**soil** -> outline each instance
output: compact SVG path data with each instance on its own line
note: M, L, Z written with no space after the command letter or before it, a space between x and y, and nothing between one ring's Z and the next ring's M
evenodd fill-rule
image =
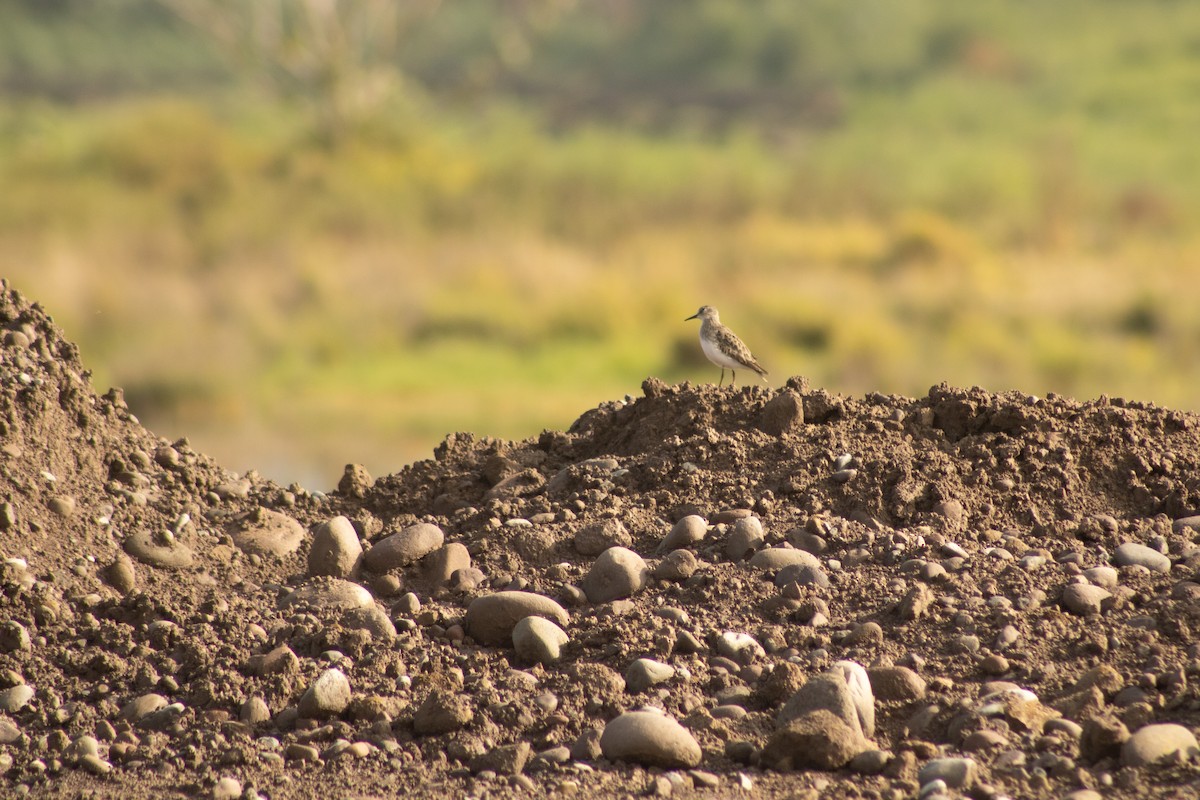
M534 793L591 798L629 795L900 798L917 796L921 767L942 756L971 758L975 774L962 786L926 786L931 795L1056 798L1090 787L1106 797L1194 797L1200 789L1200 765L1185 753L1142 767L1122 755L1121 741L1154 722L1200 730L1200 521L1200 417L1109 397L1086 402L936 385L924 398L835 396L794 377L779 389L644 382L641 394L587 411L570 428L515 442L451 433L429 459L377 480L351 466L337 489L322 493L228 472L183 441L168 442L142 427L116 390L97 395L77 352L43 310L4 284L0 288L0 690L12 709L0 714L0 795L46 797L523 797ZM921 684L892 694L875 685L874 765L792 770L763 756L778 728L776 713L798 687L843 659L859 663L877 680L887 666L906 666ZM314 530L341 514L366 549L417 523L430 523L469 552L470 566L444 576L447 547L377 574L358 562L349 576L384 614L351 613L330 599L340 584L309 576ZM568 613L561 659L543 665L522 660L511 645L475 642L465 613L472 600L503 590L534 592L558 601ZM600 754L596 734L623 711L658 707L683 724L702 749L696 768L646 766ZM657 572L632 597L594 604L580 588L598 556L584 531L608 519L623 523L605 528ZM748 560L755 549L802 547L821 560L816 579L781 582ZM662 570L663 541L677 520L693 513L708 522L705 538L689 544L694 572ZM317 677L335 667L348 678L352 696L340 711L317 713L300 701ZM639 692L626 686L627 669L642 657L674 667L674 677ZM1093 608L1072 609L1063 592L1082 584L1104 587ZM722 633L747 633L759 647L722 656ZM1129 542L1155 551L1145 567L1117 554ZM303 585L316 593L307 605L290 593ZM428 723L432 704L449 722Z

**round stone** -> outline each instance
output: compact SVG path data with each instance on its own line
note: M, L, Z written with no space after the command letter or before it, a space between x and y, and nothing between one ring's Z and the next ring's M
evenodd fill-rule
M826 771L840 769L867 748L861 733L850 726L843 719L827 710L820 709L803 714L785 723L769 737L761 755L760 763L782 770L813 768Z
M119 717L124 720L135 722L139 721L154 713L166 708L170 702L163 696L156 693L149 693L140 696L126 703L119 711Z
M1080 616L1091 616L1101 614L1103 607L1103 603L1111 597L1111 593L1101 587L1088 584L1070 584L1064 588L1062 596L1062 604L1071 612Z
M673 678L676 672L675 668L668 664L647 658L639 658L632 663L625 674L626 690L633 693L642 692L654 686L665 682Z
M25 707L33 698L35 694L33 687L26 684L20 684L0 691L0 711L14 713Z
M298 709L302 718L324 718L338 715L349 705L351 698L351 688L348 678L340 669L330 668L321 673L300 699Z
M708 525L704 518L697 515L688 515L678 520L659 546L659 551L667 551L689 547L702 541L708 533Z
M513 644L518 656L527 661L547 665L558 661L561 657L562 648L569 640L567 633L551 620L538 616L529 616L520 620L513 629L512 638Z
M33 643L26 627L17 621L10 620L0 624L0 652L29 651Z
M103 579L119 593L124 596L134 589L136 585L136 572L132 561L126 554L121 554L105 568L102 575Z
M1166 573L1170 571L1171 565L1170 559L1162 553L1148 546L1139 543L1127 542L1117 546L1114 558L1115 562L1118 566L1141 566L1153 572Z
M591 603L604 603L633 596L646 585L650 572L644 560L635 552L623 547L611 547L598 557L582 582L582 588Z
M588 556L597 556L609 548L616 546L625 547L632 545L632 538L625 526L619 519L606 519L582 528L574 535L574 547L580 554Z
M194 559L191 549L180 542L143 530L134 533L125 539L123 546L127 553L145 564L161 568L174 569L190 567Z
M237 800L241 797L243 789L241 782L235 778L226 776L219 779L213 789L212 794L213 800Z
M782 547L772 547L763 549L755 553L749 561L750 566L766 571L777 571L792 565L805 565L820 569L821 565L820 561L815 555L802 549Z
M308 576L329 576L339 578L346 578L352 575L363 552L357 533L349 519L340 515L318 525L314 532L313 542L308 555Z
M923 786L936 780L942 780L949 788L962 789L970 789L974 783L976 772L976 763L972 758L933 758L918 771L918 783Z
M748 516L739 519L734 523L726 542L726 554L732 561L742 560L760 548L765 543L765 536L761 521L756 517Z
M273 556L282 558L296 551L305 539L307 532L295 519L283 513L260 507L241 518L229 533L236 547L247 553L261 556Z
M369 591L361 585L341 579L327 578L315 578L308 581L282 598L279 603L281 609L296 606L305 606L316 609L351 608L367 607L375 604Z
M466 630L477 642L487 645L500 645L510 641L516 624L525 617L538 616L551 620L561 627L566 626L569 620L567 613L556 601L539 594L521 591L503 591L493 594L480 596L471 602L467 610L465 624Z
M700 763L702 753L699 744L689 731L672 718L660 713L648 711L629 711L608 722L600 738L600 748L605 757L613 761L623 761L666 768L694 768Z
M1121 751L1121 762L1127 766L1145 766L1180 753L1184 759L1190 759L1200 753L1196 737L1189 729L1174 723L1150 724L1134 732L1123 745Z
M441 547L444 543L444 533L438 526L427 523L417 523L388 536L373 545L364 555L364 564L374 572L384 572L413 563Z
M901 666L872 667L868 672L874 694L881 700L890 701L909 701L923 699L926 693L926 681L910 668Z
M434 551L425 558L424 565L426 578L436 586L442 586L448 584L452 581L454 574L460 570L470 569L472 564L470 553L464 544L456 542L446 544Z
M653 574L656 579L674 582L680 582L686 580L694 574L698 566L698 561L691 551L686 549L678 549L672 551L662 558L653 570Z
M346 609L340 619L342 627L349 630L358 630L365 631L371 635L373 639L385 642L389 642L396 638L397 632L395 625L384 610L373 602L366 606Z

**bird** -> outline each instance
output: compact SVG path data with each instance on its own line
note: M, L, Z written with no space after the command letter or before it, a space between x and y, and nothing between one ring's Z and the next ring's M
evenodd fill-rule
M728 328L721 324L718 312L715 307L705 305L685 321L698 318L702 321L699 333L701 347L707 358L722 369L719 387L723 382L724 372L727 368L731 370L731 387L736 382L736 369L742 368L752 370L765 379L768 373L756 360L747 346Z

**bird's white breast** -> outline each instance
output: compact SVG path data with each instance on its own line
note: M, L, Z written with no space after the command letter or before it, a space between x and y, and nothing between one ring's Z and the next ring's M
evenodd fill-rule
M701 335L700 340L703 352L710 361L720 367L731 369L745 369L745 365L725 353L718 347L716 343Z

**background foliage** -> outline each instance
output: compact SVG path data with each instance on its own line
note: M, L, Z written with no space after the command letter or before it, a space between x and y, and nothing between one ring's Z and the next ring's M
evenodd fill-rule
M714 380L685 317L711 302L771 370L772 385L799 373L834 391L921 394L939 380L1041 394L1116 395L1200 410L1200 322L1190 306L1200 273L1200 5L1172 0L1061 0L1057 3L789 0L748 3L536 0L380 3L369 0L107 0L3 0L0 24L0 272L47 307L80 344L99 385L120 384L145 423L166 436L184 435L231 466L327 488L348 460L390 473L456 429L509 437L562 427L597 401L637 392L641 378Z

